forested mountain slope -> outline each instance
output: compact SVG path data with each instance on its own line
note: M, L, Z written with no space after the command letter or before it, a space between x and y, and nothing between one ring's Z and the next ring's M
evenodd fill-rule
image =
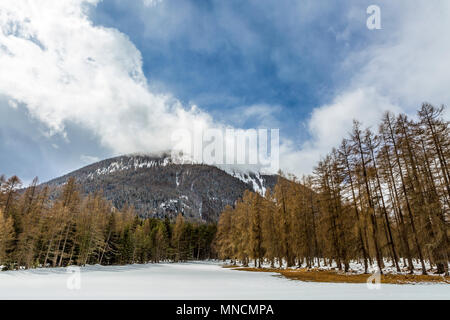
M97 191L102 191L104 196L120 209L127 204L134 207L140 216L163 217L167 216L172 218L181 212L187 219L199 221L215 222L226 205L232 205L241 197L246 189L262 193L268 188L273 188L276 182L276 176L262 175L258 173L226 172L214 166L182 162L172 158L168 155L157 156L145 155L126 155L104 160L90 165L50 181L44 184L58 188L65 183L70 177L74 177L81 187L83 193L88 194Z

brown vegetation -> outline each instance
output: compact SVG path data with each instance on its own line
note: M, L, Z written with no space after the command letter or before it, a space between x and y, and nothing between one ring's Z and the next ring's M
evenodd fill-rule
M215 233L215 225L192 223L187 222L180 213L175 223L165 220L138 217L133 208L125 205L122 210L118 210L98 193L82 196L74 178L70 178L56 198L51 198L48 186L41 187L37 185L37 179L23 192L19 192L20 180L15 176L7 179L0 175L0 265L5 269L12 269L42 267L58 267L70 265L103 264L117 264L158 262L163 260L180 261L192 259L204 259L210 257L210 245Z
M320 282L343 283L366 283L370 275L366 274L360 274L344 273L334 270L313 270L304 268L294 269L261 268L255 268L239 267L227 265L226 268L232 268L239 271L260 272L266 272L277 273L289 279L309 282ZM445 283L450 284L450 277L448 276L418 275L402 274L383 274L381 277L381 283L392 284L405 284L429 282L434 283Z
M444 107L438 108L425 103L419 111L417 121L410 120L404 115L395 116L389 112L384 115L377 134L368 129L362 131L360 122L354 121L352 133L317 164L314 174L300 179L293 176L280 176L274 189L263 197L248 191L234 207L226 207L219 220L216 241L216 248L221 258L239 262L246 267L252 259L259 268L263 261L270 263L271 267L315 267L336 265L340 271L349 272L349 261L361 261L367 274L370 265L376 265L382 274L385 268L384 261L389 260L397 271L407 268L412 275L415 271L414 260L419 261L421 274L426 275L430 265L435 273L448 275L450 250L449 238L450 188L450 169L448 163L450 156L450 123L442 118ZM322 277L328 273L316 273Z

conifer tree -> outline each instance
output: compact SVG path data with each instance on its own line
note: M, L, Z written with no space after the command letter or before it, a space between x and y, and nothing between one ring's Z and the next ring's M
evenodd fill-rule
M5 265L5 266L11 262L8 258L9 258L11 247L12 249L15 233L14 235L13 221L12 217L7 217L0 208L0 265Z

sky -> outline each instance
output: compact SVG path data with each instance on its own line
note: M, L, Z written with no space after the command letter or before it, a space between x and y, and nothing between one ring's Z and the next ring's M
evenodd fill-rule
M375 129L384 111L403 112L412 117L423 102L448 105L450 98L450 2L446 0L350 0L346 1L320 0L265 1L115 0L1 0L0 5L0 174L17 175L26 183L36 176L45 181L104 158L135 152L156 152L171 148L171 132L179 129L206 128L280 128L280 166L283 171L300 175L310 173L319 159L340 143L350 130L354 118ZM381 29L370 30L366 25L369 5L377 5L380 9Z

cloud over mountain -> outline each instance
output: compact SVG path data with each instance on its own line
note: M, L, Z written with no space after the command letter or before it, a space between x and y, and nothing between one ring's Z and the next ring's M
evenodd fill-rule
M41 0L1 0L0 7L0 123L3 127L8 121L1 118L10 117L21 134L20 139L15 139L13 130L0 133L0 150L10 150L1 143L14 140L24 142L19 150L27 150L34 141L37 129L44 132L51 152L67 153L61 141L78 141L78 145L91 145L85 150L74 148L78 160L72 163L70 170L95 158L126 153L167 150L172 146L171 133L179 129L239 127L280 127L280 163L283 170L298 174L309 173L317 160L339 142L350 129L352 118L358 118L366 125L375 125L385 109L413 115L420 103L448 104L450 96L446 83L450 83L450 61L447 57L450 47L450 4L447 0L381 2L382 29L370 31L365 27L366 7L372 2L355 0L339 4L329 0L326 6L315 1L301 1L292 6L278 2L249 2L244 5L231 1L202 6L186 1L147 1L128 3L136 32L142 34L142 43L148 42L147 47L133 42L131 33L126 28L106 27L92 19L102 1L96 0L71 0L63 1ZM41 146L35 146L32 151L46 161L54 156ZM154 77L145 67L152 63L165 70ZM174 78L183 80L172 87L160 84ZM174 65L166 65L163 58L169 52ZM178 86L187 88L183 95L170 90ZM120 1L105 1L124 9ZM147 58L148 47L155 47ZM11 163L10 157L0 161ZM221 102L225 106L221 109L216 106ZM180 5L184 10L173 10Z
M181 128L208 127L213 123L211 117L194 106L184 106L175 98L167 94L158 94L150 91L142 69L142 56L126 35L114 29L94 26L87 16L87 11L98 1L88 0L52 1L47 0L35 1L8 1L2 1L0 8L0 70L0 92L10 98L13 104L24 104L32 116L38 119L47 126L49 134L64 134L67 122L72 122L81 126L92 132L100 139L101 143L118 153L167 149L170 144L170 132Z

